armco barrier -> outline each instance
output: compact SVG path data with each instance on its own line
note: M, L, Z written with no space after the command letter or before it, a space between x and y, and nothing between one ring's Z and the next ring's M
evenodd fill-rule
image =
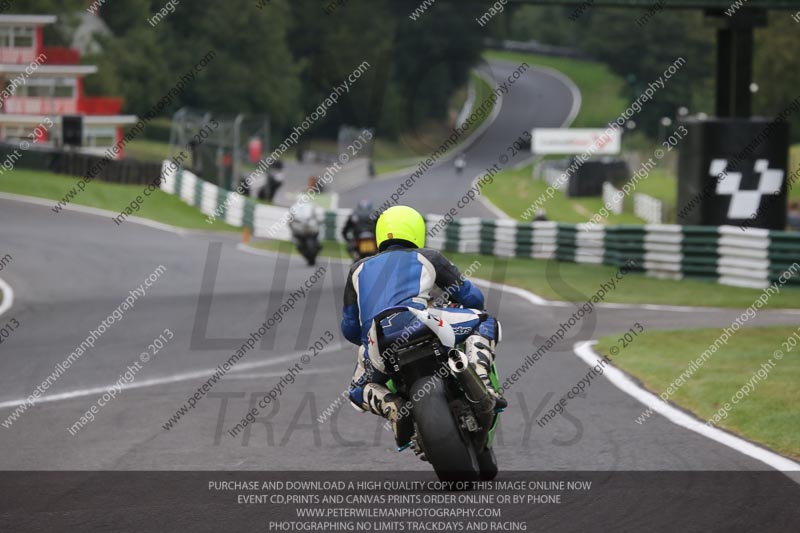
M659 224L606 226L587 224L564 224L548 221L527 223L508 220L463 218L455 220L427 239L427 246L444 251L542 259L620 266L627 263L650 276L667 279L702 278L729 285L762 289L774 282L796 262L800 263L800 233L795 233L728 226L686 226ZM289 209L261 204L241 195L218 188L187 171L169 172L165 171L164 191L179 196L187 203L236 227L248 226L256 237L289 240ZM341 230L351 211L346 209L326 210L318 208L323 239L341 241ZM438 215L426 215L427 228L433 228L442 217ZM800 271L793 273L788 283L800 287Z

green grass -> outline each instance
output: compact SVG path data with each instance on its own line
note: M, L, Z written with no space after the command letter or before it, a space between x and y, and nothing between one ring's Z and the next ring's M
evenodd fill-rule
M476 277L520 287L552 300L585 301L597 292L601 284L607 284L617 271L615 267L519 258L498 258L482 255L445 252L446 256L463 271L477 260L481 266L475 272ZM631 272L617 283L617 289L606 294L605 301L619 303L650 303L672 305L697 305L723 307L746 308L761 294L760 290L725 286L697 280L660 280ZM768 303L771 308L796 308L800 299L800 289L783 288L780 293L773 295ZM298 255L292 244L281 241L253 241L253 247ZM345 259L349 257L344 246L336 241L324 241L321 256Z
M646 194L662 201L665 207L664 218L665 223L675 223L675 208L677 204L677 190L678 186L677 179L669 170L662 168L656 168L649 172L647 178L638 182L635 191L630 198L626 198L626 209L633 210L633 196L636 192Z
M407 159L409 160L394 160L375 162L375 171L377 175L383 175L395 173L406 169L413 166L417 163L417 160Z
M647 178L639 181L636 186L635 192L644 193L661 200L666 204L675 207L677 199L677 181L674 175L665 169L660 168L656 168L649 172Z
M143 161L160 162L170 158L170 149L168 143L143 139L131 140L126 146L124 157Z
M489 199L493 203L511 217L519 220L523 220L522 216L528 208L532 204L548 189L547 182L531 179L531 166L527 166L517 170L506 170L498 173L491 184L485 185L482 191ZM570 198L560 191L556 191L552 199L548 199L543 205L549 219L560 222L571 223L587 222L603 205L602 197ZM644 222L630 212L624 212L619 215L611 214L604 221L608 224L640 224ZM632 199L627 199L630 204L630 211L632 211Z
M524 61L533 66L538 65L558 70L572 80L581 92L582 105L572 127L602 127L615 118L627 107L628 103L622 93L625 86L625 81L617 75L613 74L607 66L601 63L583 60L551 57L518 52L498 51L484 51L484 57L488 60L496 59L509 61L518 64Z
M504 259L474 254L446 253L462 269L477 260L482 265L475 275L481 278L490 279L529 290L550 300L584 301L596 293L602 283L608 284L610 279L618 272L617 268L603 265L591 265L521 258ZM761 294L761 290L726 286L707 281L689 279L679 280L662 280L635 273L630 273L617 282L617 288L606 295L605 301L619 303L652 303L656 304L746 308ZM800 303L800 289L782 288L780 293L773 295L768 303L771 308L796 308Z
M184 228L211 230L240 231L240 230L216 220L211 224L206 223L206 215L172 195L156 190L133 215ZM69 189L77 183L78 178L43 172L16 169L4 174L0 180L0 191L44 198L56 201L62 199ZM121 185L95 181L88 184L83 192L73 199L74 203L107 210L117 213L126 208L146 188L141 185Z
M718 414L719 426L765 445L781 453L800 459L800 360L797 356L800 344L788 353L781 343L798 330L797 327L742 328L700 367L669 399L694 413L705 422ZM657 394L661 393L722 333L718 328L677 331L646 331L612 358L614 364L640 379L646 387ZM754 389L736 404L731 399L754 375L771 358L774 365L761 381L754 381ZM606 355L613 346L619 347L618 334L600 339L598 351ZM779 360L772 354L776 350L784 351L783 358ZM721 410L727 402L730 406L725 417Z

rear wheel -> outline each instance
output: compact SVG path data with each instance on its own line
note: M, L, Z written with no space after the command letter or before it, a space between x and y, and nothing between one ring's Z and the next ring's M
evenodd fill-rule
M495 455L492 448L487 448L483 452L479 453L477 457L480 469L480 479L486 481L490 481L494 479L498 472L498 467Z
M314 266L316 262L316 257L319 252L319 245L317 241L316 237L311 236L306 238L303 247L302 253L306 260L309 266Z
M414 417L427 460L431 463L439 479L445 481L475 481L479 479L481 470L476 452L470 439L461 430L450 409L444 383L440 377L425 377L416 381L410 391L410 398L418 398L413 403Z

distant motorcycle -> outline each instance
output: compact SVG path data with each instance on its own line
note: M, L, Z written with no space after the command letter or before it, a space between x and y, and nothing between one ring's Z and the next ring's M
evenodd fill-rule
M317 219L314 207L309 204L302 204L293 209L294 215L290 223L290 229L293 241L295 244L299 253L305 258L309 266L315 265L317 255L321 249L321 245L319 239L319 223Z
M378 252L376 239L375 224L373 217L372 203L368 200L361 200L355 210L348 218L342 230L342 237L347 242L349 255L355 261L374 255Z
M466 166L466 161L464 156L460 155L455 159L454 164L457 174L461 174Z
M367 230L365 231L361 231L355 238L350 248L350 253L353 260L356 261L377 254L377 247L375 231Z
M285 176L283 170L284 167L282 161L277 161L267 170L266 179L266 183L259 192L259 199L266 200L272 204L278 190L283 184L285 180Z

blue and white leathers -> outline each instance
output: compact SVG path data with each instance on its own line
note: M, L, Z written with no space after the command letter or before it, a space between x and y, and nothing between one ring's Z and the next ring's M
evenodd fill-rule
M375 317L387 309L401 307L427 310L431 304L431 291L437 286L449 295L449 299L462 305L466 308L430 308L431 312L440 317L452 326L456 344L463 342L471 335L478 334L493 342L499 341L498 334L499 327L496 320L483 312L484 298L480 290L462 276L458 269L437 250L393 246L378 255L361 260L351 267L345 288L343 316L341 327L343 335L351 342L359 346L359 354L350 389L350 399L360 409L376 410L364 397L364 388L367 384L384 385L387 380L380 357L369 357L370 333ZM381 320L381 328L386 341L414 327L414 322L425 328L410 312L400 310Z

